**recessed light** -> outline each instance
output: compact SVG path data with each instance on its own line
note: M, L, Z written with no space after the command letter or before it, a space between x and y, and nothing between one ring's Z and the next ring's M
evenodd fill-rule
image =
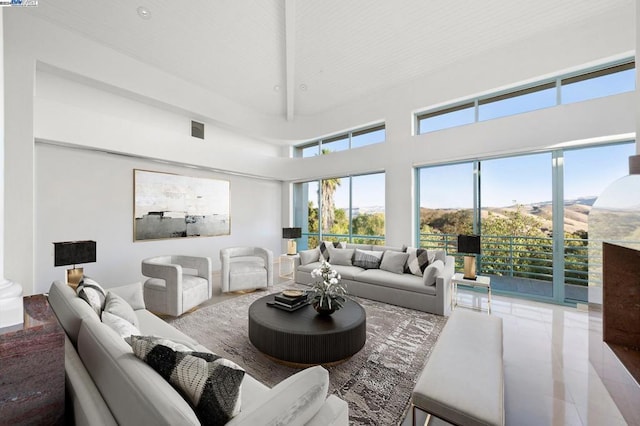
M306 84L303 83L299 85L299 89L302 91L307 91L307 87L308 88Z
M143 6L139 6L137 9L137 14L138 14L140 18L147 20L151 19L151 13L149 9Z
M280 91L280 87L279 85L275 85L273 88L273 89L275 92L279 92Z

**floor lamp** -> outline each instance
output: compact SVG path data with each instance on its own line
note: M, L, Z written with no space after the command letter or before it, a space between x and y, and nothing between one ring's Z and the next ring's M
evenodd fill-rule
M75 289L79 283L83 276L83 268L76 268L77 264L91 263L96 262L96 242L88 240L86 241L80 241L60 242L54 243L54 266L74 265L72 269L68 269L66 275L66 283L70 286Z
M476 280L476 255L480 253L480 235L458 235L457 248L458 253L465 253L464 262L464 279Z

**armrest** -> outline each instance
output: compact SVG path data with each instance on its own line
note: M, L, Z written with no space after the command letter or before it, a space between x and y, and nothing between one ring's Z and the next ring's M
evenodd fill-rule
M206 279L211 281L211 275L212 265L211 259L207 257L190 256L181 255L176 257L175 262L184 268L195 269L198 271L198 276Z
M325 402L328 390L329 378L327 370L320 366L314 366L299 372L281 382L261 396L261 401L253 405L251 410L241 412L227 423L228 426L266 424L303 425L309 422L321 408Z

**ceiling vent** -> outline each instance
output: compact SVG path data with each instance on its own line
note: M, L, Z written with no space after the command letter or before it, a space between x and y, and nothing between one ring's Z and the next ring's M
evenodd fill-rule
M204 139L204 124L195 121L191 121L191 136L197 138Z

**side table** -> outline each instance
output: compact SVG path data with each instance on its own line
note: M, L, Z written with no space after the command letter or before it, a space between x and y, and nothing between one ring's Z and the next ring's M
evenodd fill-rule
M294 279L294 273L295 263L294 259L298 257L298 255L281 254L279 257L279 276L283 278Z
M487 290L488 300L488 307L487 312L491 315L491 292L490 277L486 276L477 276L475 280L464 278L464 273L455 273L451 280L451 310L454 310L457 305L458 307L458 285L461 285L476 288L482 288ZM472 306L466 306L472 308Z
M62 425L65 421L65 373L64 332L43 294L24 297L24 324L4 328L0 330L0 400L1 424L22 425Z

